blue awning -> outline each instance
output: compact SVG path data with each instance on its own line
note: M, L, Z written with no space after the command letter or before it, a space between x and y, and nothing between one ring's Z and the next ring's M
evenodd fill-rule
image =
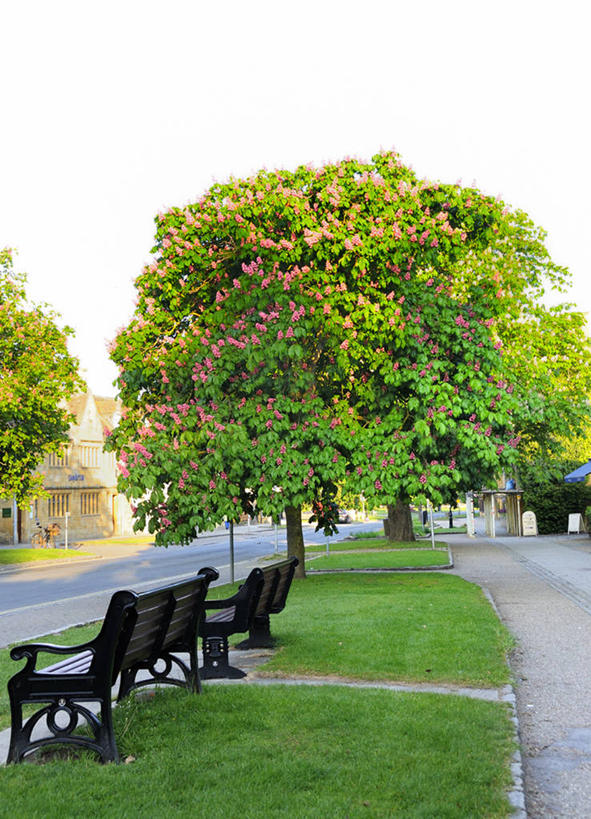
M587 475L591 474L591 459L588 462L579 467L575 470L567 475L564 479L565 482L581 482L585 481Z

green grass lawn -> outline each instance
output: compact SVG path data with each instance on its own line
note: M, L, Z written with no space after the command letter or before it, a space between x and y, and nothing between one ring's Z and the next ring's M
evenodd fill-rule
M451 534L465 534L467 531L467 525L457 526L450 528L446 525L442 525L440 526L434 526L434 532L435 536ZM421 536L430 536L430 530L428 526L425 530L422 526L418 530L414 530L416 535L419 531Z
M431 541L418 540L416 541L389 541L383 536L372 536L361 538L356 538L352 540L329 541L329 551L333 552L338 551L359 550L376 549L374 550L411 549L419 549L426 548L431 549ZM308 545L305 552L326 552L326 546L324 545ZM448 545L442 541L435 540L435 547L446 549Z
M271 618L271 631L280 641L280 649L264 667L264 672L288 676L307 675L336 675L353 679L455 683L471 686L497 686L507 683L510 677L504 657L511 643L510 634L499 620L480 589L454 575L430 572L404 574L389 573L312 575L293 582L284 612ZM223 597L215 587L211 595Z
M66 559L83 556L94 556L89 553L77 550L50 548L37 549L29 548L15 548L13 549L0 549L0 564L8 565L39 561L46 561L60 559Z
M129 764L101 766L83 753L77 758L59 759L43 764L26 764L0 769L0 817L25 816L29 819L89 815L100 817L198 817L217 818L276 816L302 819L324 817L507 817L510 812L505 792L510 782L508 761L512 750L512 725L504 705L433 694L419 695L339 687L219 685L206 685L201 696L171 690L159 692L150 701L130 702L115 710L115 729L122 755L131 757Z
M78 544L83 547L117 545L117 546L126 545L132 546L139 545L154 545L154 535L133 535L131 536L117 536L99 539L78 541Z
M306 564L306 571L350 569L387 569L443 566L449 564L449 556L447 551L429 549L411 550L406 549L399 551L384 551L356 553L336 553L311 559Z

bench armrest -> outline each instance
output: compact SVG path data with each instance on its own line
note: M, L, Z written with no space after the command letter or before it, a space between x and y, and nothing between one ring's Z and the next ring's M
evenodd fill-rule
M205 609L219 609L228 608L234 606L238 607L246 601L250 600L252 596L259 590L263 580L263 575L261 569L253 569L244 583L239 588L237 592L228 598L220 599L210 599L207 597L205 601Z
M35 670L38 655L42 653L62 655L76 654L86 650L93 650L97 638L86 643L74 646L65 646L50 644L26 644L13 647L10 651L10 658L16 661L23 659L27 660L26 664L22 669L30 672Z

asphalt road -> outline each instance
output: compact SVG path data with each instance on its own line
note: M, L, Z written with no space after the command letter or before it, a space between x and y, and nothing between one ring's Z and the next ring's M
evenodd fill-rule
M161 548L150 546L118 546L108 543L92 546L95 558L6 569L0 572L0 646L33 638L77 624L103 618L111 594L118 589L129 588L140 591L196 573L202 567L208 565L216 567L220 573L219 584L231 581L229 534L224 532L200 537L189 546ZM279 527L276 540L274 527L235 527L234 544L234 579L244 578L259 559L276 551L286 553L286 531ZM375 522L368 524L341 525L335 539L342 539L356 531L375 529L380 525ZM306 543L327 544L323 533L315 533L313 526L304 525Z

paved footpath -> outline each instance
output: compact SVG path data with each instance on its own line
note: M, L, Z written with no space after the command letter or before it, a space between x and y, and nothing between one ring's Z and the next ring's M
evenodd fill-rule
M591 540L586 534L561 537L513 538L447 537L454 555L455 573L480 585L490 593L501 617L515 638L516 644L510 659L515 680L527 814L532 819L554 817L591 818Z

